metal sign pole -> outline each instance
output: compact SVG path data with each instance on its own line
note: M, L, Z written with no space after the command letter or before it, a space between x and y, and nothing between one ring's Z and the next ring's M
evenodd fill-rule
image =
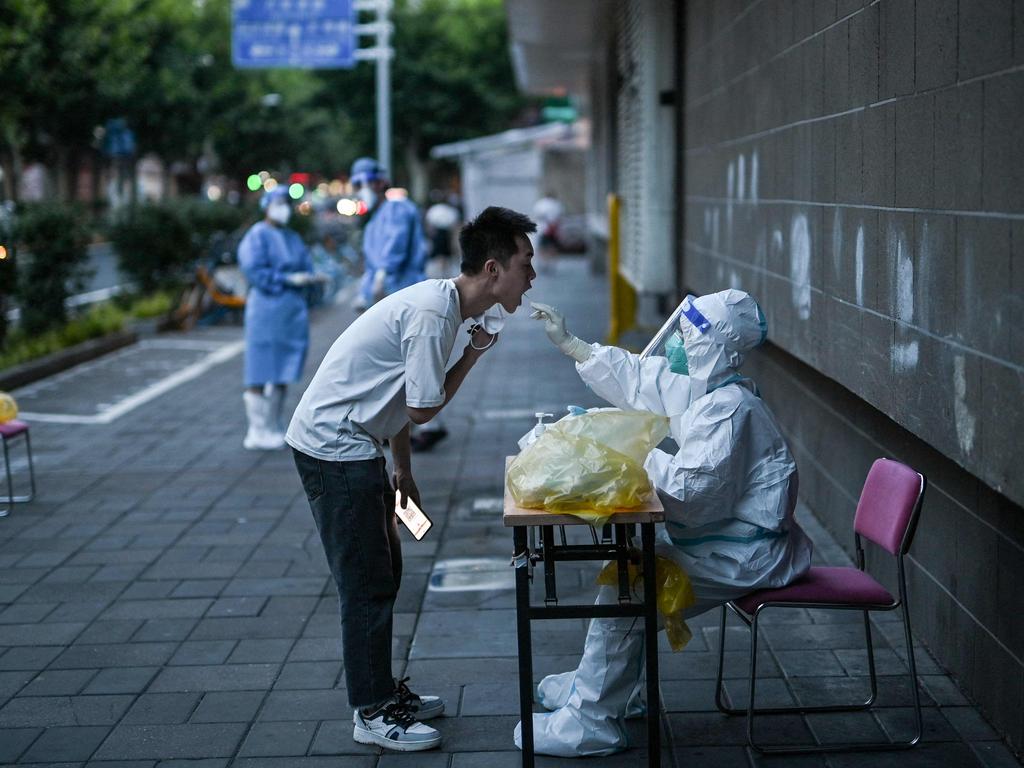
M377 159L391 175L394 172L391 164L391 113L390 107L391 95L390 60L393 55L393 50L389 45L394 26L387 19L392 6L391 0L356 0L354 7L358 10L372 10L377 15L373 23L356 25L355 30L358 35L375 35L375 46L368 49L357 49L354 57L358 60L374 59L376 66L376 113Z

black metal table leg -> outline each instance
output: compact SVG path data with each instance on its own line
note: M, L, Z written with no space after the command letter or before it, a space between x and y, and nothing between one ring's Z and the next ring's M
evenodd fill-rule
M642 523L641 528L643 564L646 665L648 742L649 759L648 764L652 768L660 768L660 699L659 680L655 545L655 532L653 523Z
M532 712L533 693L532 672L532 651L530 621L529 565L525 564L515 568L516 594L517 609L516 613L518 644L518 660L521 732L522 768L534 768L534 746ZM514 540L514 551L516 555L524 554L528 564L530 553L527 544L527 527L517 525L513 528Z

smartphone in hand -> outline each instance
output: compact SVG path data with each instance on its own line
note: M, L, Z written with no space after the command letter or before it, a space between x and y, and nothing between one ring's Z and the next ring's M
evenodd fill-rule
M409 530L417 541L422 539L432 526L432 522L410 497L406 497L407 505L404 509L401 506L399 494L395 495L395 513L398 517Z

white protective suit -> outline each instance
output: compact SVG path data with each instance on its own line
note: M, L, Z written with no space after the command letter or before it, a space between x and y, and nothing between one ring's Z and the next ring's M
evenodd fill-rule
M537 307L554 341L577 360L578 373L594 392L618 408L652 411L670 417L671 435L680 449L673 455L655 448L644 463L666 510L666 528L658 534L658 553L678 562L689 575L698 602L684 613L689 618L756 589L783 586L805 574L811 563L811 543L792 517L797 498L797 468L772 413L757 395L752 382L736 373L745 353L764 340L764 316L751 296L741 291L728 290L695 299L688 297L680 325L690 375L673 374L665 357L640 358L619 348L592 344L587 353L573 336L559 343L552 329L549 308ZM544 678L538 688L538 700L551 712L533 715L535 752L563 756L606 755L628 747L624 718L643 713L644 638L642 622L632 619L592 619L582 658L577 670ZM603 586L597 602L616 603L617 590ZM515 743L521 747L520 726L515 726ZM563 333L565 323L554 313Z

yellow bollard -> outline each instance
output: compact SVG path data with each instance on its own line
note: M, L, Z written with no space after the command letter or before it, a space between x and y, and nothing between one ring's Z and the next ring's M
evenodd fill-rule
M619 222L621 203L619 196L614 193L608 193L608 238L610 305L610 319L609 330L606 343L618 347L621 334L635 327L636 319L636 291L620 273L620 258L621 238Z

